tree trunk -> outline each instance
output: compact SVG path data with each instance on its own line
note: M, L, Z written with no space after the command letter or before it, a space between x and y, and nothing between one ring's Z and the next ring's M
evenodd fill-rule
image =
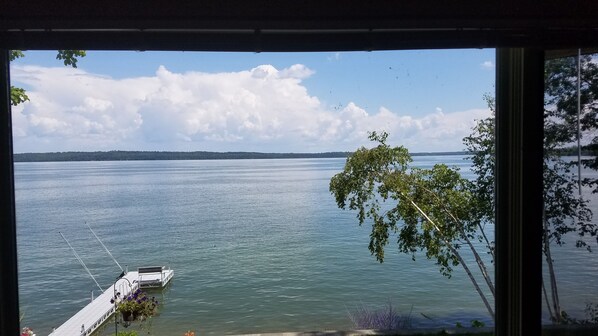
M542 289L545 300L549 314L551 317L552 318L554 316L547 293L543 277L542 278Z
M457 258L466 272L472 283L475 289L480 296L488 311L493 320L495 319L494 312L485 295L479 286L473 274L470 270L465 261L460 255L458 251L453 247L449 240L443 239L443 241L446 245ZM409 199L410 203L434 226L435 230L439 232L442 236L442 231L428 216L414 201Z
M470 240L465 233L461 230L463 236L465 237L466 241L474 255L474 256L482 274L491 292L493 297L495 297L495 289L491 278L488 273L484 263L477 251Z
M491 278L489 275L485 264L465 232L463 228L464 226L460 220L450 211L446 208L439 198L437 194L426 188L422 188L425 190L434 197L435 197L438 202L437 206L440 206L445 213L450 216L458 227L460 232L462 236L465 240L473 254L484 279L493 297L495 297L495 289ZM489 246L489 242L480 226L479 225L481 232L486 240L487 245ZM423 214L423 212L412 200L412 204L417 208L419 212ZM490 249L493 259L494 261L494 255ZM434 225L437 230L440 229ZM425 217L429 219L425 214Z
M551 256L550 247L550 243L548 233L548 222L544 219L544 235L543 239L544 247L544 252L548 268L553 309L553 314L551 318L554 322L559 323L563 323L562 311L560 305L557 285L555 273L553 260Z
M456 249L449 243L445 241L445 242L449 248L455 255L463 267L470 279L474 287L480 296L488 311L493 320L495 320L494 312L485 295L481 290L475 278L467 265Z

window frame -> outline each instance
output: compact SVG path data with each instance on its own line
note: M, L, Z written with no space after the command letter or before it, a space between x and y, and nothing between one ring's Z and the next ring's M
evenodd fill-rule
M321 51L460 48L497 48L496 93L497 101L496 208L496 335L516 335L541 334L541 246L540 241L542 208L542 156L543 116L543 64L546 50L597 46L598 42L598 21L592 15L598 11L598 2L581 2L574 6L564 0L555 0L542 6L531 0L509 1L494 0L449 2L441 0L380 1L377 5L364 1L310 0L291 2L271 9L272 1L217 0L196 1L190 8L176 8L162 0L147 0L143 8L127 7L121 1L107 0L100 11L83 1L67 1L61 6L48 2L6 0L0 7L0 198L0 306L0 335L18 335L19 325L16 231L10 90L9 49L201 50L218 51Z

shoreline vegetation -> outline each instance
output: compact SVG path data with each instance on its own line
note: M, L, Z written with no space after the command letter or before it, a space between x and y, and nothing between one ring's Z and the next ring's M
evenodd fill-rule
M322 158L345 158L352 154L352 152L332 152L310 153L274 153L252 152L221 152L199 151L186 152L178 151L112 151L76 152L71 152L26 153L20 153L14 154L14 162L53 162L76 161L134 161L157 160L217 160L240 159L299 159ZM463 155L471 154L466 151L453 151L451 152L430 152L412 153L413 156Z

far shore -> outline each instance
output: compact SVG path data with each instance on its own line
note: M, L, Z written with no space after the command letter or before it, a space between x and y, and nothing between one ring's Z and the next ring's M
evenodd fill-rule
M187 152L173 151L110 151L76 152L71 152L28 153L18 153L13 156L15 162L53 162L76 161L135 161L158 160L214 160L245 159L300 159L323 158L345 158L352 154L352 152L333 152L311 153L273 153L251 152L220 152L198 151ZM453 151L451 152L426 152L412 153L411 156L430 156L453 155L467 155L471 153L464 151Z

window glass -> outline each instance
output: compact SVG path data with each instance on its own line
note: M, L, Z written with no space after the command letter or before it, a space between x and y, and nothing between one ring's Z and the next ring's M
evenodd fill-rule
M203 335L322 330L490 327L494 324L493 223L493 170L494 50L424 51L393 52L263 53L87 52L73 67L56 60L56 53L28 51L11 63L11 83L22 90L13 113L21 323L39 334L49 334L104 291L114 294L117 275L146 266L166 266L175 271L171 283L162 290L147 290L159 303L154 316L126 324L119 313L116 327L111 319L97 331L101 336L130 330L158 335L181 335L190 330ZM342 209L342 198L358 189L347 189L359 174L342 175L348 156L362 158L355 154L379 153L393 169L390 175L380 168L374 186L387 185L390 197L383 203L384 192L374 192L370 200L381 204L359 225L358 209ZM413 162L406 162L406 153L391 150L401 145L411 153ZM372 150L352 154L362 146Z
M543 257L544 261L543 282L543 322L547 325L596 323L598 319L598 280L594 274L598 265L594 250L598 247L596 235L597 229L595 216L598 212L596 194L598 177L596 161L596 123L598 83L598 67L595 54L589 54L582 50L576 50L560 53L562 57L548 59L545 64L545 112L544 219Z

